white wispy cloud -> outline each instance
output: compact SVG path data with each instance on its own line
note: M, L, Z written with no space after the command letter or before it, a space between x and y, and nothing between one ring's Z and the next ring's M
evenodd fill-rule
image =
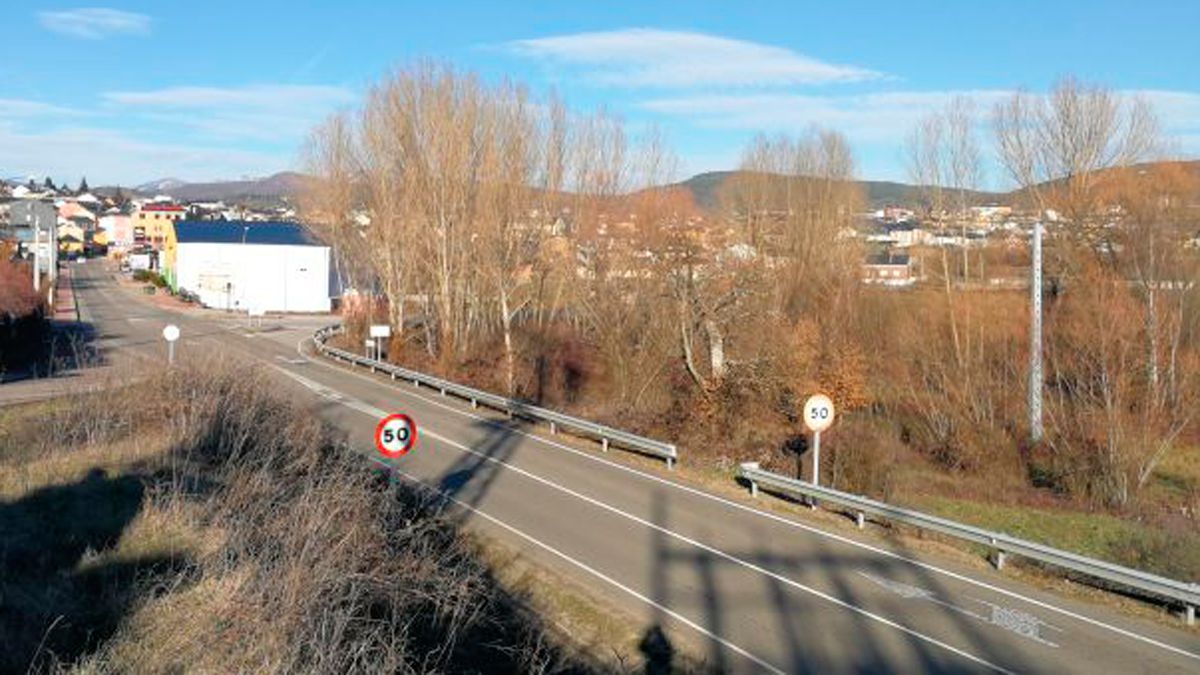
M40 23L49 30L73 37L88 39L99 39L114 35L145 35L150 33L151 19L148 15L109 8L78 8L66 10L40 12L38 16Z
M953 97L966 96L974 101L981 124L986 121L994 104L1012 94L1012 90L952 90L948 91L896 91L854 95L811 95L775 93L692 95L652 99L637 104L644 110L685 119L701 127L769 132L801 130L813 123L843 131L852 141L865 143L892 142L898 145L909 131L924 115L941 108ZM1152 105L1167 136L1181 141L1187 151L1187 139L1200 132L1200 93L1184 91L1129 90L1118 93L1126 96L1142 98Z
M68 116L78 116L86 114L82 111L71 108L54 105L43 102L25 99L8 99L0 98L0 121L21 118L25 119L34 118L61 117Z
M261 140L299 142L307 132L329 112L356 100L356 95L346 88L323 85L297 85L262 84L239 87L212 87L182 86L143 91L107 92L101 98L110 105L163 126L181 126L217 138L253 138Z
M855 141L875 141L899 138L925 114L942 106L957 94L968 94L984 108L1008 93L1002 91L983 90L964 92L893 92L856 95L826 96L781 93L696 95L654 99L637 104L644 110L685 118L700 126L708 127L772 132L802 129L812 124L818 124L839 130Z
M176 108L211 108L215 107L264 108L280 109L296 106L321 105L347 103L355 99L349 90L340 87L324 85L297 85L261 84L238 87L227 87L178 86L145 91L108 92L103 95L105 99L117 103Z
M56 179L77 180L80 175L87 175L91 184L112 183L131 184L166 175L179 175L191 180L209 180L251 175L267 175L287 167L292 159L286 154L259 152L187 142L153 142L116 130L86 127L73 127L31 132L7 128L0 123L0 148L4 148L5 168L15 174L51 175Z
M585 76L597 83L633 87L685 88L703 86L766 86L807 85L864 81L881 78L881 73L861 67L827 63L785 48L703 33L637 28L614 31L590 32L514 41L504 46L521 56L580 68Z
M81 111L34 100L0 98L0 150L5 170L70 177L83 172L96 181L140 182L157 176L177 175L193 181L273 173L293 165L298 147L312 127L331 111L356 99L351 91L333 86L263 84L240 87L176 87L139 91L110 92L100 96L101 104Z

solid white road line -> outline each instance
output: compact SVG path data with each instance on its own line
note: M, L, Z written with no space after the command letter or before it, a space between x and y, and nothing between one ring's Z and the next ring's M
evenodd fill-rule
M1005 668L901 624L750 562L586 495L464 445L424 426L421 433L425 436L437 439L450 446L471 454L599 508L666 535L728 561L895 629L924 642L938 647L998 672L1009 673ZM387 412L279 367L275 367L315 392L332 391L341 395L340 403L375 419L383 418ZM523 533L517 532L523 536L567 559L571 558ZM487 516L489 520L499 523L494 517ZM739 648L737 653L750 654ZM629 593L626 587L613 583ZM517 530L501 522L507 529ZM641 599L645 597L634 593ZM711 637L717 637L705 631Z
M680 623L719 643L725 648L746 658L769 672L784 675L786 671L768 662L669 608L594 568L582 561L470 505L463 502L436 488L432 488L461 507L543 549L669 616ZM433 487L418 478L386 463L380 462L391 471L403 476L410 481L421 484L426 487Z
M618 463L509 426L502 423L446 404L422 395L410 389L392 386L386 388L403 395L413 397L456 414L478 420L525 436L548 445L628 473L749 513L900 561L1008 597L1012 598L1173 653L1200 661L1200 654L1161 641L1004 588L910 557L749 506ZM304 338L296 345L297 352L308 360L340 373L349 374L378 385L387 385L387 380L372 378L351 369L341 368L319 358L313 359L306 356L300 346L311 338Z

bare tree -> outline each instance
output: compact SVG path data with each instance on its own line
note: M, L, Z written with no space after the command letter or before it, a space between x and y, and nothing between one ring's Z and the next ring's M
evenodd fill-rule
M1152 109L1142 100L1122 97L1103 87L1083 85L1070 77L1059 81L1047 96L1038 96L1019 91L994 107L993 122L997 149L1001 164L1039 211L1054 210L1064 218L1070 234L1084 243L1096 244L1103 228L1103 209L1097 189L1104 170L1130 165L1151 158L1159 144L1157 125Z
M309 224L331 247L334 267L339 289L361 289L368 285L371 277L360 225L356 218L356 212L360 205L361 170L356 156L357 144L351 119L347 113L338 113L331 116L312 132L304 150L304 161L307 172L314 177L301 196L301 207Z

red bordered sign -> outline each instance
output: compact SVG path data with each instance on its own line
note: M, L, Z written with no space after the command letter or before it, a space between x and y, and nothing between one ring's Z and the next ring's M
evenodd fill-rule
M389 415L380 420L375 431L374 441L377 451L383 456L390 459L395 459L403 456L409 452L416 442L417 430L415 423L408 415L398 413Z

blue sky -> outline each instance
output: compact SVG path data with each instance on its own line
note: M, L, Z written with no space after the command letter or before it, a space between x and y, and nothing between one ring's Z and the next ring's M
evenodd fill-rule
M578 2L340 2L334 3L276 2L132 3L92 6L18 4L5 10L5 39L0 42L0 176L48 174L57 180L134 183L169 176L195 181L263 174L296 167L305 132L330 111L354 107L363 90L389 68L423 57L443 59L493 78L510 77L540 90L555 86L573 108L604 106L626 118L633 133L653 122L663 130L681 158L681 174L736 167L741 146L757 131L798 133L814 122L844 131L856 150L862 178L904 180L903 138L916 119L957 93L974 93L982 112L997 98L1018 87L1043 91L1064 73L1140 95L1156 105L1164 128L1184 155L1200 156L1200 3L1188 0L1125 2L923 2ZM999 188L1006 180L993 170L987 182Z

